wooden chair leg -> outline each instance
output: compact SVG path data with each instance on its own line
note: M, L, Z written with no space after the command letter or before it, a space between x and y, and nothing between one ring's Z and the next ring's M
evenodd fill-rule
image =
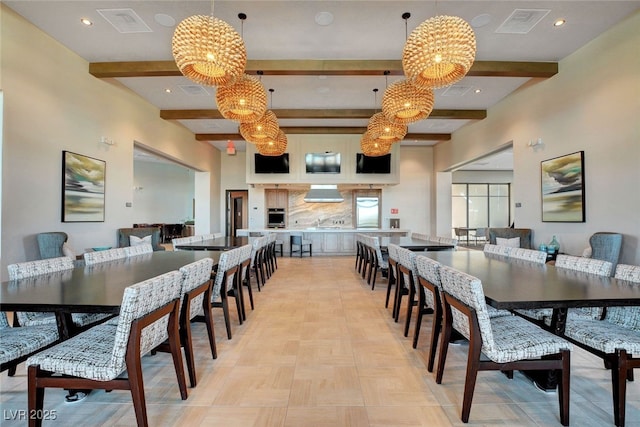
M182 346L184 350L188 373L191 387L194 388L197 384L194 358L192 342L191 337L191 330L190 323L188 321L181 325L180 332L180 339Z
M469 348L467 365L463 401L461 419L464 423L468 423L470 412L479 366L481 351L481 342L472 333Z
M210 307L205 306L204 311L205 322L211 351L213 359L217 359L217 350L215 340L215 336L213 318ZM208 295L204 298L209 298Z
M134 352L128 352L126 359L127 371L129 386L132 398L134 409L136 415L137 425L147 427L148 423L146 407L141 363L139 353L138 355L130 354Z
M410 322L412 314L413 307L415 303L415 286L411 284L410 286L407 304L407 313L405 321L404 334L405 337L408 337L408 334L410 326Z
M613 406L614 410L614 420L616 426L625 426L626 387L627 371L627 354L625 350L617 350L615 354L615 360L612 364L611 374L612 378Z
M438 363L436 371L436 383L441 385L448 349L449 343L451 336L452 328L451 323L451 319L444 318L448 315L443 311L443 318L442 333L440 337L440 350L438 358Z
M254 303L253 298L251 285L250 276L249 272L247 272L244 285L247 287L248 291L251 309L252 310L254 310Z
M17 365L14 365L9 368L8 367L7 373L9 377L13 377L15 375L16 371Z
M185 376L183 367L182 354L180 342L179 329L176 321L175 328L169 327L169 336L168 341L171 352L179 387L182 400L187 400L188 395ZM140 370L140 381L142 385L142 373L139 353L136 361ZM171 325L171 317L168 324Z
M436 309L433 314L432 329L431 339L429 352L428 359L428 363L427 368L428 372L433 372L434 365L437 346L439 336L441 331L442 323L442 316L440 310Z
M421 326L424 310L426 304L422 289L419 291L418 298L418 308L417 313L416 324L414 329L414 333L412 346L414 349L417 348Z
M388 307L390 296L392 286L395 284L395 275L391 266L389 266L387 289L385 303L385 308L389 308Z
M228 302L226 297L222 297L221 300L225 322L226 329L228 338L229 340L233 338L232 337L230 322L228 306Z
M560 382L558 385L558 396L559 400L561 424L564 426L569 426L570 412L569 413L570 405L570 356L571 352L568 350L564 350L561 352L562 366L562 371L560 377Z
M45 389L38 387L38 377L41 372L38 366L28 366L28 414L42 414ZM28 427L40 427L42 424L42 417L32 416L28 417Z

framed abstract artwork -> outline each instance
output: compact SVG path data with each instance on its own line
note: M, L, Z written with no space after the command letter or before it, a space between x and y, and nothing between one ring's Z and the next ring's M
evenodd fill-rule
M67 151L63 151L62 211L62 222L105 222L105 182L106 162L98 159Z
M585 222L585 197L584 174L584 151L574 153L542 161L541 166L542 222Z

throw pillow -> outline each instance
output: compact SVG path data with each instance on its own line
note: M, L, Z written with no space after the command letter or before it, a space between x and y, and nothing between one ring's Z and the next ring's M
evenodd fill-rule
M67 257L71 258L75 260L76 258L76 256L72 249L70 248L66 242L62 244L62 251L64 256Z
M515 248L519 248L520 246L520 237L512 238L502 238L496 237L496 244L501 246L505 246Z
M142 238L140 238L136 236L130 236L130 246L137 246L145 244L147 244L151 245L152 243L152 235L149 235Z

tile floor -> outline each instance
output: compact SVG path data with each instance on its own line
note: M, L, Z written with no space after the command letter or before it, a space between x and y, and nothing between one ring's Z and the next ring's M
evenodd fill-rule
M426 316L418 349L411 348L411 339L402 336L403 320L395 324L384 304L386 285L381 278L373 292L355 272L352 257L301 258L279 258L279 268L261 292L254 291L256 310L248 312L247 322L239 326L234 313L232 321L233 339L227 341L220 309L214 310L219 359L211 359L203 323L194 324L198 386L189 390L189 399L181 402L169 354L159 354L143 358L147 407L150 426L314 426L441 426L462 425L459 418L467 349L465 345L451 346L442 385L438 385L425 367L431 316ZM559 426L557 394L540 392L518 372L512 381L497 372L480 372L468 425ZM610 379L600 360L577 349L572 356L571 399L571 425L584 427L613 425ZM135 417L129 393L125 391L95 391L79 403L63 403L64 390L47 390L44 409L55 410L56 419L43 425L135 426ZM16 411L26 409L26 369L21 365L13 379L2 373L0 381L1 426L25 425L24 421L12 420ZM640 426L640 381L628 384L627 426Z

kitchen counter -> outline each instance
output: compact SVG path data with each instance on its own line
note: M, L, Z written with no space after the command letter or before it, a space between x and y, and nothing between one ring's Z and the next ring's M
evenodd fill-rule
M411 231L406 229L378 229L364 228L360 229L354 228L321 227L289 228L240 229L236 232L239 236L251 233L278 233L278 240L283 240L283 249L286 254L290 253L289 237L292 233L297 234L303 233L303 238L312 241L313 256L355 255L356 251L355 238L356 234L365 234L371 236L387 237L390 236L406 236Z

